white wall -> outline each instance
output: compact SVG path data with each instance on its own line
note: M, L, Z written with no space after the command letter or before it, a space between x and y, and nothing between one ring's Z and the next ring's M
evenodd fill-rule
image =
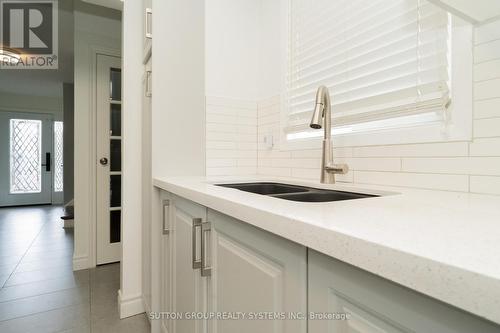
M123 56L122 83L123 89L122 94L123 98L122 117L122 168L123 172L122 183L122 252L119 299L119 307L120 319L144 312L142 293L142 223L148 223L142 220L142 147L142 125L141 121L143 88L142 83L143 68L142 64L143 52L137 45L142 45L142 29L137 29L142 26L142 3L138 1L126 1L123 7Z
M158 0L153 2L154 11L162 14L156 15L162 19L152 19L153 42L152 47L153 58L152 63L153 70L152 79L152 135L153 177L164 176L195 175L205 175L205 36L205 28L204 3L194 0Z
M260 0L206 0L205 5L205 42L206 72L206 95L211 96L245 100L258 100L258 71L259 39Z
M0 112L21 112L44 113L53 115L54 120L63 120L63 99L60 97L53 97L37 96L17 94L13 94L0 92Z
M206 93L206 121L207 175L251 175L257 173L257 103L260 94L259 77L260 50L259 46L261 35L261 16L262 4L260 0L207 0L205 13Z
M84 269L95 266L95 224L96 220L95 209L95 171L96 165L95 146L95 90L95 52L120 54L121 45L121 12L106 9L76 1L75 6L74 20L75 28L75 69L74 73L75 79L75 145L74 150L75 158L74 162L75 166L74 170L75 178L74 186L75 198L75 236L73 264L75 270Z

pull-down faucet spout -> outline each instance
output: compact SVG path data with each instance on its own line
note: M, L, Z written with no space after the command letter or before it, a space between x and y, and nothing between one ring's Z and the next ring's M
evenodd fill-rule
M339 164L337 165L333 163L333 158L331 136L331 102L329 90L326 86L320 86L317 91L314 112L309 126L314 129L324 129L323 149L322 154L321 174L320 179L321 183L331 184L335 183L335 174L344 174L348 172L348 166L345 164Z

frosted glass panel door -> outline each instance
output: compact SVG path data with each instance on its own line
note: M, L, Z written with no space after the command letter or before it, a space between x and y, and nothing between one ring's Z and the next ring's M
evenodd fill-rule
M52 175L53 171L52 140L52 120L51 115L23 113L2 113L0 115L0 206L48 204L52 203Z
M102 264L120 261L121 253L121 243L122 205L121 200L122 164L121 97L121 60L117 57L99 55L97 59L97 154L96 162L97 172L97 264Z

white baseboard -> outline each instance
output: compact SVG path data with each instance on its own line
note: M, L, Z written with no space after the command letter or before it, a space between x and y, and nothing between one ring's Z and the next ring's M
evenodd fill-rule
M74 228L74 220L72 219L70 220L63 220L64 223L63 228Z
M149 315L151 311L151 309L144 296L142 296L143 302L143 304L144 310L151 325L151 319Z
M79 257L73 257L73 271L76 271L91 268L89 264L89 260L88 256L83 256Z
M141 294L134 295L128 296L123 296L120 289L118 292L118 297L119 313L120 319L126 318L132 316L145 312L143 299Z

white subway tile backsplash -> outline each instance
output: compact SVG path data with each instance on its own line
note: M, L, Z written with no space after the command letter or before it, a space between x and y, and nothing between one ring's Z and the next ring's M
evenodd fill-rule
M206 113L206 141L207 175L217 176L218 175L249 175L257 173L257 105L255 102L238 100L216 97L207 97Z
M379 172L355 171L354 174L354 182L359 183L383 185L407 187L440 190L468 192L469 177L465 175L440 175L436 174L414 173Z
M469 160L469 175L481 175L500 176L500 157L470 157Z
M225 124L229 124L233 125L238 123L238 117L233 115L209 114L206 115L206 122L208 123Z
M238 131L237 127L232 124L209 123L208 123L206 125L206 132L221 133L235 133Z
M292 169L290 168L267 167L259 167L259 174L269 176L270 176L291 177L292 173Z
M425 173L432 173L455 174L468 174L469 168L469 157L450 157L446 158L402 158L402 171L406 172Z
M275 107L273 108L279 107L280 102L281 104L281 99L279 95L264 99L258 103L257 108L258 106L259 111L261 110L265 110Z
M351 170L372 171L386 171L397 172L401 171L401 158L338 158L335 163L346 163Z
M476 45L479 44L492 41L499 39L500 39L500 20L498 20L479 26L475 29L475 41Z
M474 138L495 137L500 137L500 117L496 118L484 119L474 120Z
M500 117L500 98L491 99L478 101L474 102L474 118L477 119L489 118L496 117Z
M233 150L237 148L237 144L236 142L228 141L207 141L206 146L207 150Z
M227 167L235 167L239 164L238 163L237 159L218 159L210 158L212 159L207 159L206 163L207 167L208 168Z
M491 79L500 78L500 59L496 59L496 60L489 61L478 64L474 66L474 79L476 82L479 81L489 80Z
M451 142L449 143L436 143L422 144L400 145L379 146L363 147L357 147L353 148L353 156L356 157L427 157L450 156L468 156L468 142Z
M494 79L475 83L474 92L474 98L477 100L496 98L500 97L500 78L498 79Z
M500 155L500 137L498 138L482 138L474 139L470 144L469 148L470 156L491 156Z
M481 44L476 46L474 52L474 60L476 64L483 62L492 60L500 58L500 39L489 42Z
M254 101L249 101L236 99L232 99L224 97L206 96L206 103L208 107L215 106L219 106L225 108L233 108L244 109L257 110L257 103Z
M207 132L206 135L207 141L223 141L236 142L238 139L238 134L236 133L216 132Z
M489 194L500 195L500 177L475 176L470 176L470 192L474 193Z

